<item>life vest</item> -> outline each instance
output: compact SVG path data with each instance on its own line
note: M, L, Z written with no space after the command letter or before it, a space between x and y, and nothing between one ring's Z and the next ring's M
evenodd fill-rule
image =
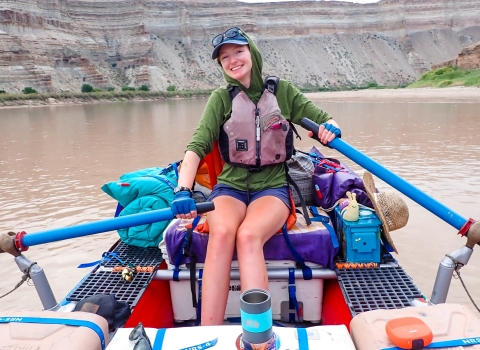
M219 142L220 152L223 160L230 165L248 168L252 171L258 171L269 165L281 164L289 160L294 153L293 136L292 124L283 117L275 95L278 77L267 77L261 98L256 105L248 98L247 94L238 87L227 86L232 103L232 111L231 116L223 125L220 131Z

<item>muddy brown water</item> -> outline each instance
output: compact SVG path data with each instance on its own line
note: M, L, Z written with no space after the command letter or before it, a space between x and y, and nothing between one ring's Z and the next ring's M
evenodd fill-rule
M162 101L16 108L0 110L0 232L16 231L36 232L51 228L63 227L112 217L116 203L99 189L104 183L116 180L121 174L146 167L161 166L180 159L201 115L206 99ZM322 102L318 99L317 104L330 113L341 125L344 140L464 217L480 218L480 103L366 103ZM399 255L394 255L424 294L430 298L439 262L447 254L462 246L466 240L456 235L455 229L411 200L403 196L409 205L410 219L406 227L392 233ZM97 260L118 238L116 231L31 247L24 255L44 268L58 301L62 299L88 271L76 268L79 264ZM0 311L23 310L41 310L42 306L34 288L25 284L0 301ZM480 253L477 247L468 265L461 270L466 285L475 301L480 304ZM10 255L1 254L0 296L13 289L23 276ZM448 298L449 302L463 303L473 308L460 282L453 279ZM356 171L363 172L356 164L330 149L321 148L326 155L342 159ZM309 150L316 143L306 137L306 131L299 129L304 138L295 145L302 150ZM383 191L391 187L376 177L376 186Z

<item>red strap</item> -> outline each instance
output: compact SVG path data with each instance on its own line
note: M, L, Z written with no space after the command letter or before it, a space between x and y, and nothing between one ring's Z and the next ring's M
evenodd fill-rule
M458 233L459 234L463 236L465 236L470 228L475 222L475 220L471 218L469 218L467 222L461 227Z

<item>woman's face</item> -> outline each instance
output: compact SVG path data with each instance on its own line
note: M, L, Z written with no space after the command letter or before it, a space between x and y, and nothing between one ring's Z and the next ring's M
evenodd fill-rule
M225 72L229 77L238 81L246 88L250 88L251 79L252 61L250 51L248 45L225 44L221 46L218 58Z

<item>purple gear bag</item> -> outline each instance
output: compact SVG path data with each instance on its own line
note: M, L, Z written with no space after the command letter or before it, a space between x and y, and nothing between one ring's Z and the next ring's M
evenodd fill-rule
M314 146L309 153L316 154L317 158L314 162L315 166L312 178L312 188L314 201L317 207L325 209L332 208L340 198L346 198L346 192L349 191L356 194L357 202L366 206L373 208L373 206L365 191L363 180L344 163L332 158L326 158ZM317 185L322 196L322 199L318 194L315 185Z

